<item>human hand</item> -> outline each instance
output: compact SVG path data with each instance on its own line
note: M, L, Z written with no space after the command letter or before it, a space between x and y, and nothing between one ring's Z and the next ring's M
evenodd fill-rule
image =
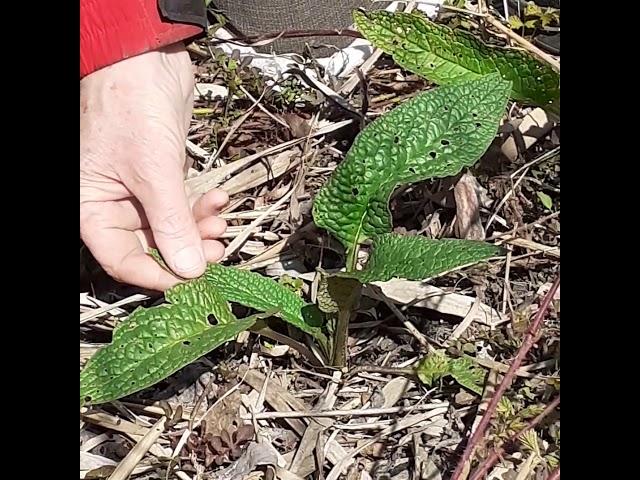
M106 272L117 280L153 290L165 290L181 280L160 267L146 252L149 247L158 248L170 269L181 278L195 278L204 272L207 263L219 260L224 255L224 246L216 239L226 231L226 222L216 216L228 202L227 194L219 190L213 190L199 198L189 197L183 184L186 167L185 142L192 113L194 76L188 53L182 45L172 46L130 58L95 72L80 81L80 234L83 241Z

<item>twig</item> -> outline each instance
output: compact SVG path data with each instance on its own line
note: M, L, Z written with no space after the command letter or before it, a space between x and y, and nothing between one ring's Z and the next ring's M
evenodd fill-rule
M367 442L363 443L359 446L351 451L335 465L325 480L337 480L348 463L351 460L359 453L379 441L385 437L411 427L432 417L443 414L447 412L447 407L436 409L423 414L407 417L385 429L373 437Z
M241 117L237 119L229 129L222 143L211 156L207 163L203 169L203 173L207 173L211 168L220 155L235 132L252 114L255 108L260 105L262 99L267 91L267 89L265 89L257 100L256 98L253 103Z
M214 45L221 43L239 43L248 46L262 46L267 45L281 39L300 38L322 36L322 37L331 36L344 36L358 38L362 38L361 34L355 30L347 29L340 30L336 29L330 30L328 29L324 30L321 29L317 30L287 30L259 35L227 38L222 38L214 37L209 44Z
M245 420L253 418L257 420L266 420L288 418L328 418L360 416L376 416L393 414L398 413L406 413L414 411L420 411L431 410L448 406L447 402L442 403L418 405L407 407L368 408L364 409L340 410L318 411L287 411L265 412L240 417Z
M513 237L514 234L532 227L536 227L538 225L548 221L557 217L560 215L560 211L558 211L543 217L531 223L523 225L517 228L510 230L507 232L495 233L490 237L485 240L489 241Z
M509 177L513 178L521 172L538 163L549 160L555 157L560 154L560 145L551 150L542 154L526 163L513 172Z
M80 325L99 316L116 309L121 306L136 302L147 300L149 297L145 295L139 294L135 294L128 297L110 304L106 305L102 307L85 312L80 315Z
M239 88L249 99L256 104L258 108L266 114L275 121L280 124L286 128L290 129L291 128L283 119L269 111L266 107L265 108L259 100L260 99L256 99L241 85ZM260 97L262 98L264 94Z
M486 457L477 469L470 475L469 480L481 480L490 468L494 466L504 452L504 445L513 443L528 431L534 428L560 404L560 397L559 395L537 416L528 422L527 425L511 437L499 447L493 449L490 454Z
M560 284L560 278L559 274L552 286L543 299L531 325L508 371L497 388L476 430L472 435L454 472L450 480L459 480L467 462L472 456L477 446L487 429L498 404L503 395L509 387L514 379L515 373L534 344L537 333L540 328L554 296Z
M509 299L510 293L510 286L509 282L510 276L510 271L512 256L513 251L512 248L508 248L506 258L504 280L504 285L501 312L503 315L506 314L507 306L510 305Z
M436 6L440 9L452 11L459 13L465 14L470 16L481 17L487 16L486 14L477 12L463 8L457 7L450 5L433 1L425 0L415 0L411 2L408 0L395 0L399 3L407 3L424 4ZM373 3L382 2L388 1L386 0L372 0Z
M541 155L520 167L510 175L511 180L521 172L523 172L510 189L501 200L486 224L485 231L487 231L508 199L513 195L516 189L525 177L530 167L537 163L551 159L560 153L560 147L557 147L552 150Z
M384 303L386 304L393 313L403 324L409 331L418 341L428 353L433 353L435 349L434 348L427 339L413 324L396 306L389 298L382 294Z
M168 418L164 416L158 420L154 426L150 428L143 438L133 447L115 469L108 480L124 480L128 479L134 469L142 459L147 452L163 433Z
M227 246L222 260L227 258L238 250L251 235L254 229L269 215L287 201L296 190L296 186L293 186L290 191L248 225L243 232L239 235Z
M516 43L526 50L547 63L559 73L560 71L560 62L531 43L503 24L491 15L485 15L484 20L492 26L507 36Z
M468 312L463 319L453 331L445 343L446 345L450 345L462 335L469 327L473 322L480 308L481 302L477 297Z

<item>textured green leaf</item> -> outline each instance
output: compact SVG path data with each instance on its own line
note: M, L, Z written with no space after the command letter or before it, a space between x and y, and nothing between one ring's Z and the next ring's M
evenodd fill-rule
M419 380L425 384L431 386L439 379L449 374L449 358L442 350L438 350L423 358L418 365L416 371Z
M450 359L450 375L461 385L479 395L482 394L485 376L485 371L470 359L466 357L459 357L461 358Z
M502 80L497 73L479 79L442 86L424 93L406 102L372 123L359 134L344 160L315 198L313 212L315 222L335 235L349 249L367 239L391 231L391 218L388 207L388 200L395 188L400 184L454 175L476 162L489 146L496 133L506 105L510 84Z
M482 394L485 372L470 359L465 357L455 358L449 358L443 350L437 350L425 357L421 360L416 369L416 373L420 381L430 386L440 379L450 375L461 385L479 395Z
M438 84L444 84L476 78L494 72L499 72L504 79L512 82L511 96L517 100L542 106L549 105L560 98L560 76L549 65L538 60L527 52L520 50L489 46L477 39L470 33L434 23L420 15L405 13L393 13L385 11L368 12L354 11L354 17L356 26L363 36L392 57L401 66Z
M290 289L272 279L250 271L210 263L203 278L212 284L226 300L240 304L261 311L278 310L275 314L290 324L322 341L325 337L320 328L323 321L322 314L315 305L306 303L303 299Z
M136 392L154 384L226 342L233 339L237 334L251 327L255 322L255 318L236 320L228 305L212 287L200 279L174 287L166 292L166 299L175 303L148 308L138 308L123 322L114 329L112 343L98 351L87 363L80 375L80 399L86 404L97 404L111 401ZM208 322L208 315L214 315L219 323L213 326Z
M190 282L179 284L170 289L165 292L165 298L169 303L177 305L179 304L198 309L208 312L213 315L219 324L237 322L237 319L233 313L229 304L215 287L213 287L207 282L200 279Z
M215 287L214 291L220 294L225 300L243 305L264 312L270 312L322 342L326 342L326 336L322 333L323 315L315 305L306 303L299 295L285 284L253 272L232 267L228 267L217 264L209 264L205 273L202 278ZM148 253L166 269L166 264L157 250L151 249ZM222 318L226 318L223 314Z
M360 271L340 274L359 279L363 283L378 281L387 281L393 278L401 278L409 280L423 280L500 255L503 251L500 247L484 242L468 240L448 239L436 240L416 235L408 236L393 234L386 234L375 237L370 256L364 269Z

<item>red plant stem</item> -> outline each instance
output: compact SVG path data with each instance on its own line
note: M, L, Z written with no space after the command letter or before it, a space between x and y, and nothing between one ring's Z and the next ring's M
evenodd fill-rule
M551 473L547 478L547 480L559 480L560 478L560 467L558 466L555 470L551 472Z
M534 344L537 333L548 310L551 302L560 284L560 276L558 275L547 294L543 299L523 342L502 381L496 389L482 418L476 430L472 435L450 480L461 480L462 474L467 462L472 456L479 442L486 432L492 417L500 400L511 384L517 370Z
M509 444L514 442L528 431L536 426L560 404L560 397L559 395L537 416L528 422L526 426L508 439L502 446L495 448L492 451L476 470L470 475L469 480L480 480L498 460L504 452L504 445Z

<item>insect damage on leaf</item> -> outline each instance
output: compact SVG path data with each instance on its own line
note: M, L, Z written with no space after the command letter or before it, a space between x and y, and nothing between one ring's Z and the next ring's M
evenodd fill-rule
M300 296L287 285L251 271L215 264L209 264L202 278L206 285L210 285L227 301L238 304L264 312L270 312L303 331L311 335L320 341L327 341L321 329L324 320L322 314L315 305L306 303ZM162 265L166 265L164 261L157 250L150 250L150 255Z
M160 381L251 327L255 323L257 316L239 320L234 317L226 301L205 280L199 279L176 286L166 292L166 299L172 303L149 308L138 308L124 321L114 329L112 342L98 351L87 363L80 375L80 392L81 404L97 404L112 401L139 391ZM214 316L218 323L211 325L208 320L209 316Z
M320 341L326 340L321 328L324 319L322 313L315 305L306 303L299 295L283 284L254 272L210 263L203 277L208 282L215 287L226 300L246 306L261 311L277 308L277 316Z
M389 197L398 185L454 175L476 162L486 150L495 136L507 102L510 83L502 80L498 74L491 74L478 79L442 86L419 95L373 122L359 134L345 158L315 198L313 212L315 223L331 232L350 250L367 239L391 231L391 217L388 205Z

